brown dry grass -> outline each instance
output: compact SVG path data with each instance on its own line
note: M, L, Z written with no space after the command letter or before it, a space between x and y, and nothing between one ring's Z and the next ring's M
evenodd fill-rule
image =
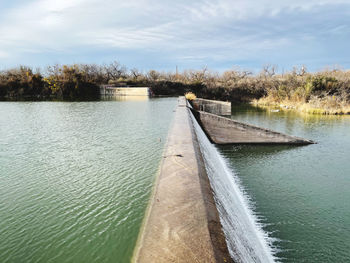
M284 108L293 108L304 112L328 114L350 114L350 71L335 69L329 69L314 73L308 73L304 67L296 68L289 72L282 74L277 74L275 68L270 66L265 66L259 74L253 74L248 71L237 69L228 70L222 73L209 70L205 68L198 70L186 70L179 73L155 71L142 72L135 69L130 70L116 62L105 65L92 65L86 64L67 66L56 65L48 68L43 73L35 72L27 67L21 67L0 72L0 98L19 98L23 96L39 97L44 99L51 96L65 98L74 98L95 97L98 92L98 85L107 83L119 85L142 86L150 86L155 95L182 95L188 92L192 92L198 97L228 101L253 102L260 105L280 105Z

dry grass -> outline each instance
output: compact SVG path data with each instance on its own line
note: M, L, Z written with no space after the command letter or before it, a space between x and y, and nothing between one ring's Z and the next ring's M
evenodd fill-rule
M187 92L186 94L185 92L185 98L190 101L192 101L196 99L196 95L195 94L191 92Z
M309 73L303 72L302 74L290 73L280 76L272 77L276 80L275 85L267 87L266 92L266 96L252 100L255 105L278 106L284 109L295 109L306 113L319 114L350 114L350 72L341 70L325 70L325 71L314 73Z
M350 71L336 69L313 73L308 73L305 68L295 68L291 71L283 74L277 74L274 67L264 67L259 74L252 74L251 72L238 69L233 69L220 73L203 68L202 70L186 70L180 73L166 72L151 70L147 72L141 72L136 69L130 70L116 62L106 65L90 65L86 64L67 66L56 65L47 68L43 74L39 72L34 73L32 69L25 67L3 71L0 72L0 98L19 98L23 96L39 97L43 99L51 96L59 98L73 98L96 97L98 93L98 85L107 83L119 85L142 86L147 86L151 87L155 95L182 95L189 92L193 94L189 98L196 96L204 98L231 101L250 102L254 100L255 104L280 106L286 109L291 108L306 112L328 114L350 114Z
M252 104L259 106L271 106L278 107L284 110L297 110L306 113L312 114L316 114L339 115L350 114L350 104L344 100L338 97L332 96L327 96L323 98L313 97L307 102L300 100L292 100L288 99L280 100L276 100L272 97L268 96L260 99L256 99L252 101Z

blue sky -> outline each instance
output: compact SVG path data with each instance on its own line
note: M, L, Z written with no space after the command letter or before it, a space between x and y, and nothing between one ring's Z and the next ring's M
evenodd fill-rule
M116 60L130 68L136 67L142 70L153 69L171 71L177 66L181 69L198 69L205 66L218 71L239 67L245 69L257 71L266 64L277 65L279 70L289 70L294 66L304 65L312 72L337 65L346 69L350 69L350 0L196 0L192 1L146 0L0 0L0 69L7 68L23 64L35 67L44 67L51 64L78 63L106 63Z

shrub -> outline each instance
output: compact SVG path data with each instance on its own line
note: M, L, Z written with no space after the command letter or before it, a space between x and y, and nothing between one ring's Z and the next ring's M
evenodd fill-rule
M187 92L186 94L185 92L185 98L190 101L195 100L196 99L196 95L195 94L191 92Z

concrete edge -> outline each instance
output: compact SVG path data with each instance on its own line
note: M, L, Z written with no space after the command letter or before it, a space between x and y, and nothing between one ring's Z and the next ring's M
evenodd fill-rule
M213 191L211 187L209 178L206 171L203 156L201 152L197 136L192 122L191 121L192 126L191 126L193 142L198 164L199 175L200 181L201 186L202 196L206 205L205 205L207 216L208 225L210 236L214 251L217 262L233 262L228 250L226 240L221 223L218 210L217 209L213 194ZM188 113L191 111L192 107L188 107Z
M227 101L211 100L210 99L196 98L196 100L201 100L207 102L221 104L228 106L232 107L231 106L231 102Z
M295 140L295 142L284 142L286 143L280 142L275 142L255 143L244 142L230 143L231 144L297 144L301 145L312 144L317 144L314 141L295 136L289 135L279 132L270 129L264 128L250 124L245 123L225 117L210 113L202 111L196 111L200 114L205 114L218 119L225 122L235 123L238 126L240 126L244 128L247 127L252 128L257 130L274 134ZM208 133L206 132L206 133L208 137ZM221 143L216 143L219 144Z
M151 210L156 199L155 197L159 183L162 165L163 163L163 155L164 157L168 146L168 145L170 133L168 133L166 141L161 155L161 159L154 181L149 199L148 205L147 205L141 225L139 232L139 234L136 242L131 260L132 263L136 263L137 261L138 255L142 246L142 243L144 239L146 225L147 225ZM169 131L171 130L173 125L175 121L174 118L169 126ZM178 107L179 105L175 106Z
M208 261L203 258L204 262L233 262L228 251L225 236L223 232L219 216L214 199L208 176L207 175L203 158L200 149L198 141L190 115L190 107L186 99L185 103L179 102L178 107L186 107L186 116L189 120L193 146L195 153L195 157L197 161L196 166L198 166L198 174L200 185L201 198L205 206L207 226L210 236L210 240L204 241L210 243L214 253L215 260ZM158 170L152 190L149 203L146 209L142 224L140 228L139 235L134 250L131 262L139 262L140 252L143 248L146 235L150 235L146 231L153 208L156 202L157 192L160 185L162 167L166 159L162 159ZM174 118L170 127L169 132L162 156L167 152L167 148L169 144L169 139L172 128L174 126L175 118ZM188 262L186 261L175 261L178 262Z

